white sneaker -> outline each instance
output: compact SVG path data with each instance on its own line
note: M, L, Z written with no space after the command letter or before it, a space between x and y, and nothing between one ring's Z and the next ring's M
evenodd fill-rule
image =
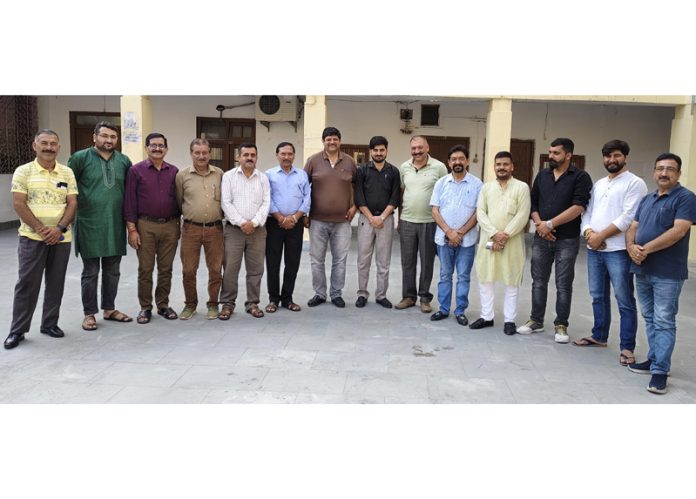
M567 327L559 324L555 326L555 342L560 343L568 343L569 341L569 336L567 332Z
M516 329L517 333L525 335L533 333L543 332L544 329L543 324L538 323L530 319L525 324L521 326Z

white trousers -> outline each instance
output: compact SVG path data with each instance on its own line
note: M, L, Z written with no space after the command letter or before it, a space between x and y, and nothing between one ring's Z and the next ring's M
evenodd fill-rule
M493 320L494 316L494 312L493 308L494 302L494 282L479 282L481 309L481 317L485 320ZM518 295L519 287L512 285L506 285L505 289L504 304L503 309L505 322L515 322L517 313Z

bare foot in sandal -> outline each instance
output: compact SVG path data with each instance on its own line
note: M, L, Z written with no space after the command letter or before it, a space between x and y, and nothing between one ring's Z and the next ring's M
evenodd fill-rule
M266 307L265 309L266 313L274 313L276 312L278 308L278 304L275 302L270 302Z
M256 318L260 318L264 317L264 312L256 305L252 305L247 311L247 313L251 314L252 316Z
M82 329L88 331L93 331L97 329L97 327L96 320L94 315L90 314L85 316L82 322Z

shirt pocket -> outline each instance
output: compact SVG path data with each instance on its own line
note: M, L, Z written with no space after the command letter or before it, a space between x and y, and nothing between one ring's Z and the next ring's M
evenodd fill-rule
M517 213L519 207L519 203L517 199L507 199L506 202L506 209L508 214L513 215Z
M672 208L667 207L659 208L657 219L659 225L666 230L673 226L676 215L676 211Z

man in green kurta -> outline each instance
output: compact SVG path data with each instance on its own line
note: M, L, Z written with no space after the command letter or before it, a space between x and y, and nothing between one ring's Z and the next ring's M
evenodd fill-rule
M495 168L496 179L485 183L480 192L477 207L477 218L480 229L480 238L476 261L476 269L479 281L481 304L481 320L493 322L494 282L499 281L505 283L504 318L504 334L513 335L516 331L515 321L517 310L518 293L522 278L525 260L525 248L524 235L529 219L531 203L529 185L512 177L514 168L511 153L502 150L495 155Z
M131 322L132 318L115 309L115 301L120 275L120 264L122 256L126 254L126 231L123 213L124 189L126 174L131 165L130 159L116 150L118 139L118 129L111 123L103 121L96 125L93 136L94 146L77 152L70 157L67 164L74 172L79 189L77 215L75 223L75 252L83 259L83 271L81 277L81 291L84 313L82 328L89 331L97 329L95 316L98 312L97 288L100 266L102 271L101 302L104 319L122 322Z

